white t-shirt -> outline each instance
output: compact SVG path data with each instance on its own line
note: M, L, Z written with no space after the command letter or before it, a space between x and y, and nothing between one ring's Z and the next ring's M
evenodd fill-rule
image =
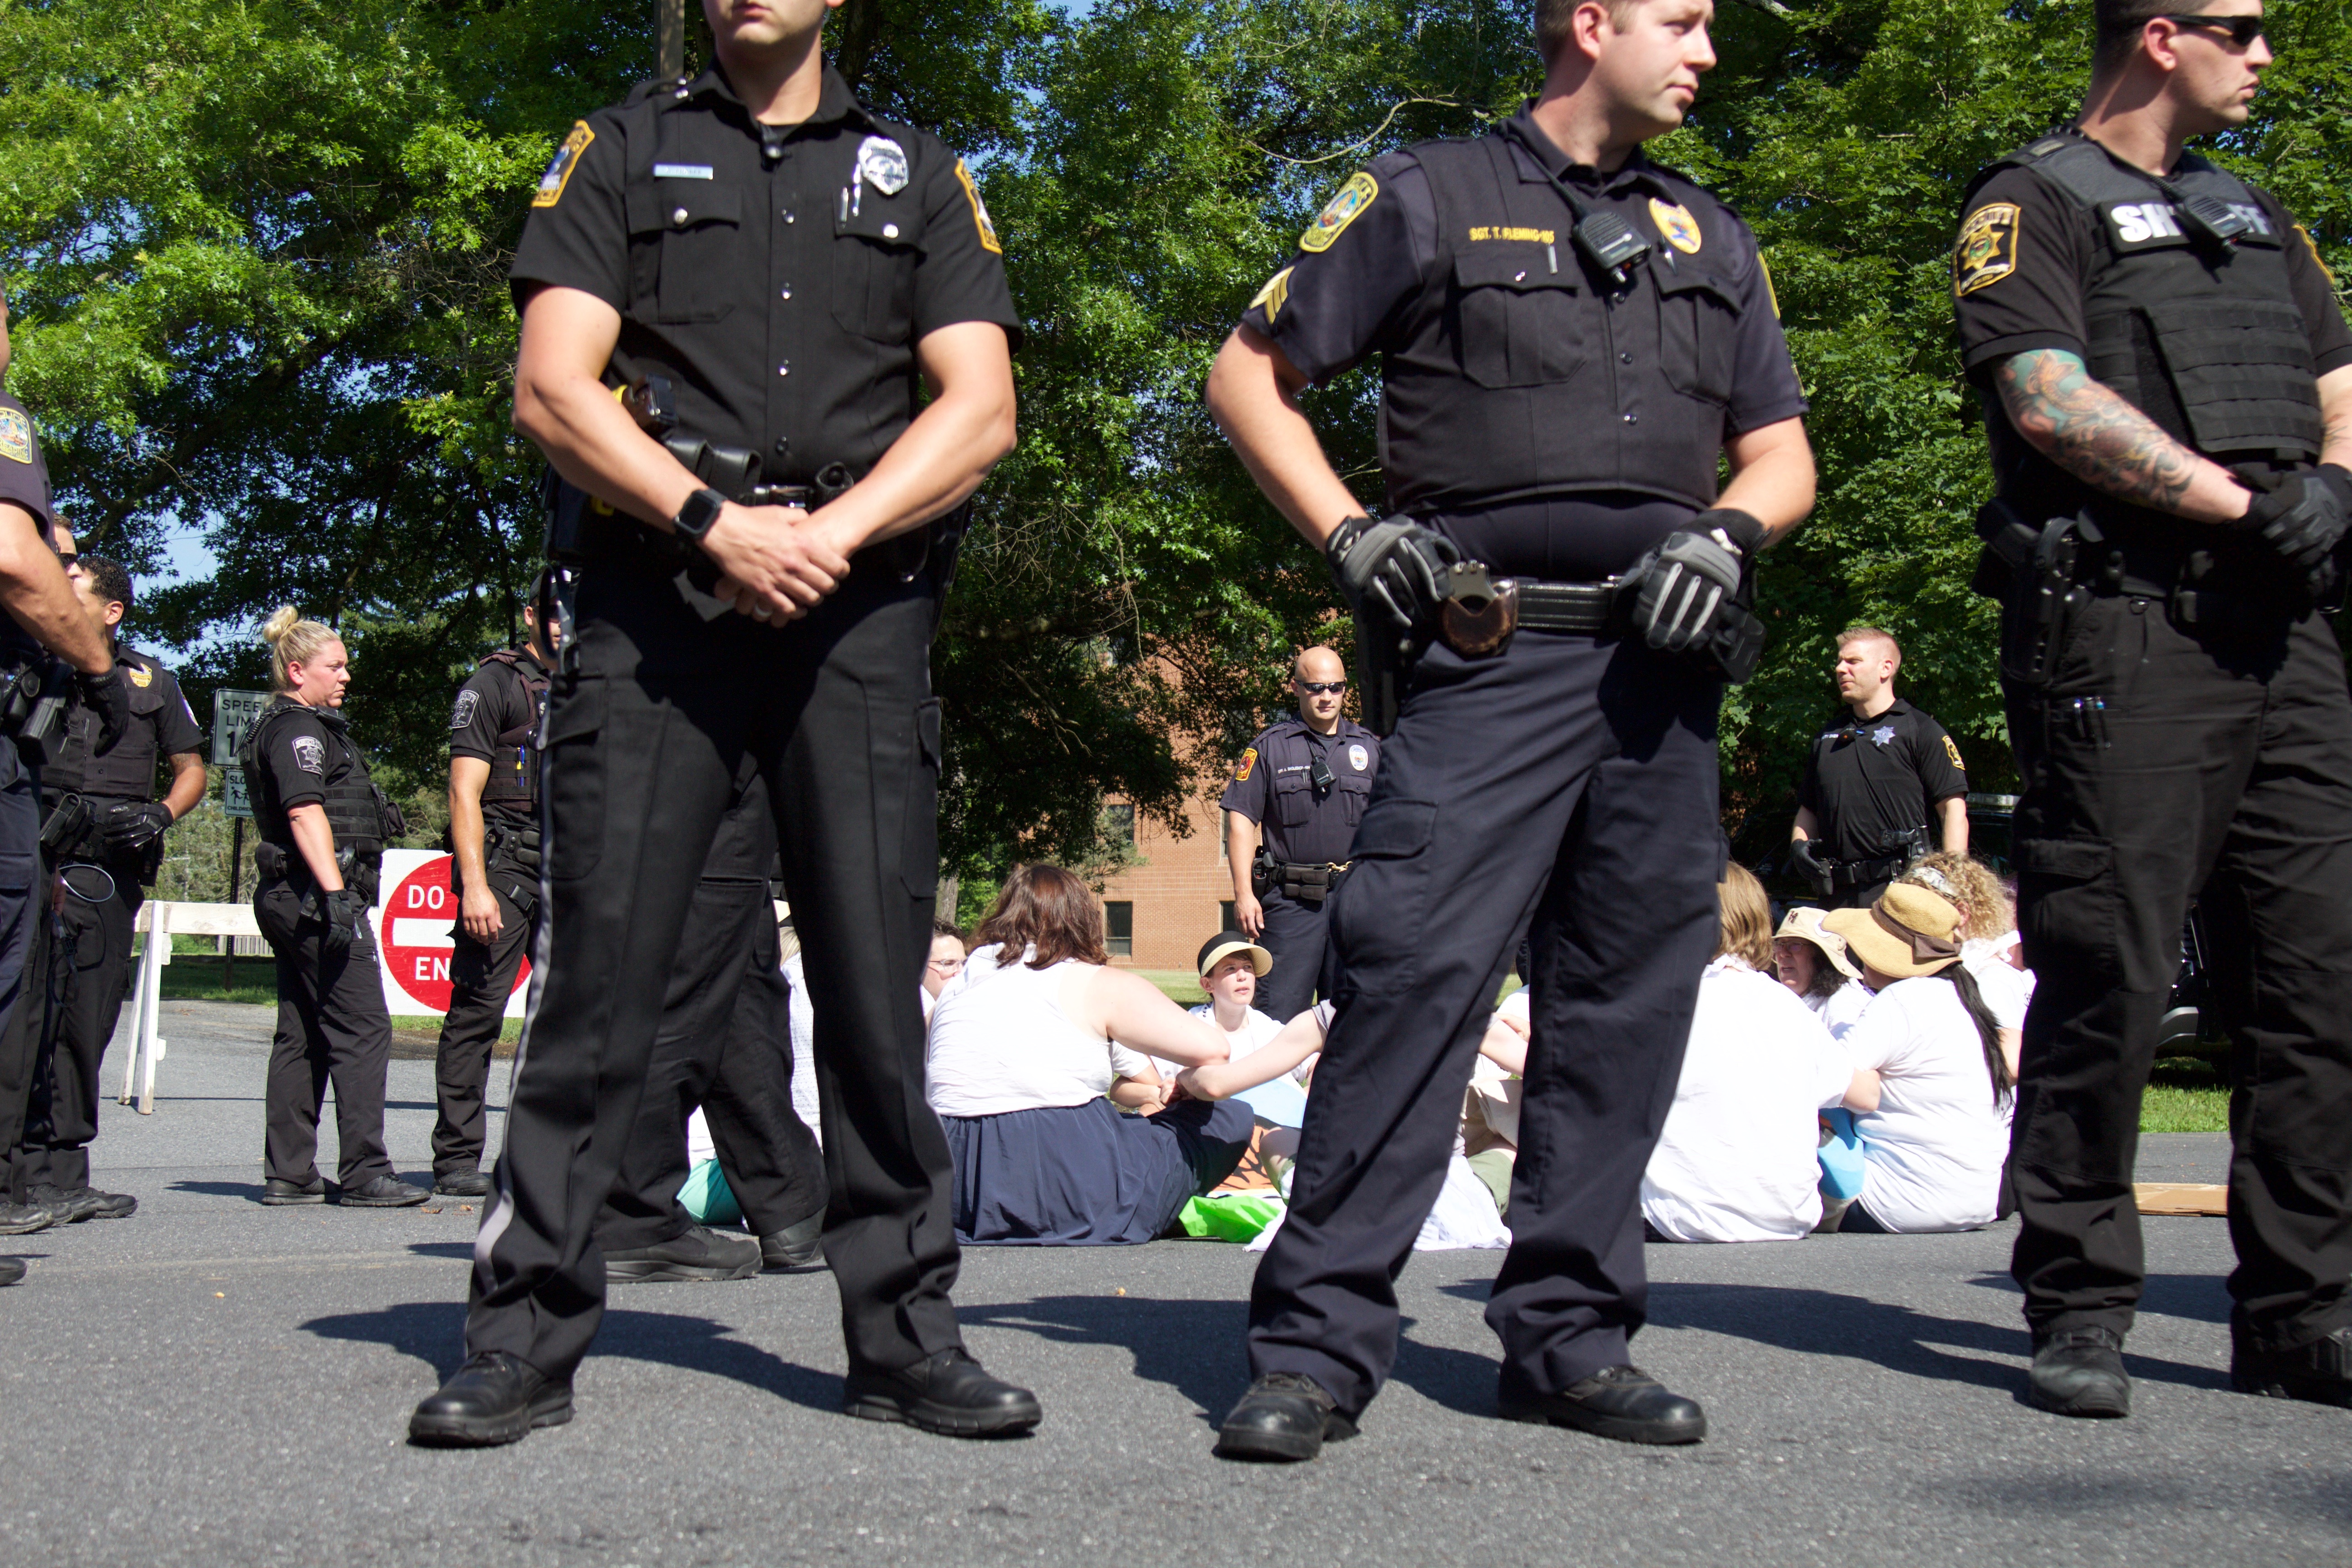
M1230 1034L1219 1029L1228 1042L1228 1061L1238 1061L1271 1042L1284 1026L1278 1021L1252 1006L1246 1009L1241 1028ZM1182 1064L1154 1057L1150 1058L1164 1083L1173 1083L1178 1073L1184 1070ZM1215 1026L1213 1004L1204 1003L1189 1008L1191 1016L1204 1019Z
M1642 1184L1643 1216L1661 1234L1675 1241L1721 1242L1798 1239L1820 1221L1817 1108L1842 1096L1852 1078L1844 1055L1804 1001L1780 983L1727 954L1705 970L1675 1097Z
M1874 994L1859 980L1850 980L1826 997L1808 996L1801 998L1807 1007L1811 1010L1833 1039L1841 1039L1860 1017Z
M2010 964L2002 955L2014 940L2014 932L2005 938L1990 941L1972 940L1962 944L1962 964L1975 980L1985 1001L2002 1028L2021 1029L2033 990L2033 975Z
M1939 977L1900 980L1882 992L1841 1043L1855 1068L1874 1069L1882 1076L1880 1109L1855 1118L1868 1168L1861 1202L1868 1213L1891 1230L1908 1233L1963 1230L1989 1224L1996 1215L2000 1172L2010 1146L2010 1103L1995 1104L1981 1039L1954 985Z
M814 1009L805 978L802 953L797 950L782 963L782 971L792 989L787 1013L793 1058L791 1095L793 1110L823 1146L823 1131L814 1063Z
M1070 958L1040 972L1021 962L998 967L999 946L991 943L971 953L963 971L940 994L932 1015L928 1050L929 1097L934 1110L944 1116L976 1117L1032 1109L1080 1106L1106 1094L1118 1077L1139 1077L1149 1058L1077 1027L1061 1010L1063 983L1086 966Z

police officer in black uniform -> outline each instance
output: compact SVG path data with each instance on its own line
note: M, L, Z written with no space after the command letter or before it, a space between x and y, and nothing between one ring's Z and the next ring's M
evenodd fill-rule
M541 862L536 746L553 665L534 603L521 610L527 634L520 647L487 655L457 691L451 718L449 803L452 887L458 910L451 964L451 999L436 1049L437 1116L433 1139L436 1194L462 1197L484 1196L491 1181L478 1167L485 1142L485 1091L491 1058L515 982L537 926Z
M349 653L334 631L283 605L264 625L278 696L253 723L239 750L258 832L254 902L257 920L276 957L279 1008L267 1083L264 1205L323 1204L329 1194L315 1164L318 1120L330 1080L336 1089L340 1203L347 1206L397 1207L423 1202L427 1191L395 1175L384 1146L383 1118L391 1034L369 911L378 897L383 847L405 826L373 779L341 711L349 679Z
M1286 1022L1314 1001L1324 962L1327 900L1345 876L1349 846L1368 802L1381 752L1378 736L1340 714L1346 686L1344 664L1330 648L1304 648L1294 662L1291 680L1298 711L1261 731L1245 750L1220 802L1227 816L1227 856L1234 886L1234 923L1273 954L1274 966L1259 985L1256 1005L1269 1016Z
M1868 908L1913 861L1939 847L1948 853L1965 854L1968 848L1967 780L1958 745L1935 719L1895 695L1892 683L1902 660L1899 646L1891 635L1874 626L1855 626L1839 638L1835 677L1845 709L1817 733L1801 779L1790 860L1831 907Z
M1358 616L1373 711L1389 686L1399 710L1330 918L1338 1005L1307 1112L1287 1220L1255 1277L1248 1342L1255 1384L1223 1423L1218 1452L1246 1458L1302 1459L1353 1426L1391 1368L1399 1331L1392 1281L1440 1186L1472 1060L1519 932L1531 925L1533 1036L1510 1215L1514 1237L1486 1315L1503 1339L1502 1412L1641 1442L1693 1442L1705 1432L1700 1409L1628 1364L1645 1296L1638 1184L1672 1098L1700 973L1716 942L1720 867L1716 727L1725 673L1746 677L1762 637L1746 601L1754 553L1804 516L1814 489L1802 400L1752 235L1727 207L1637 149L1680 121L1712 57L1706 0L1538 0L1535 23L1549 70L1541 96L1486 135L1383 155L1347 182L1249 308L1211 375L1210 406L1264 490L1328 559ZM1380 352L1387 519L1369 518L1324 458L1296 395Z
M0 1236L27 1234L55 1222L53 1210L25 1201L33 1173L18 1159L40 1039L38 1008L26 1005L29 979L46 937L35 909L49 894L40 868L40 766L64 744L69 694L98 717L98 746L103 750L123 736L131 719L128 699L105 637L91 626L68 578L59 552L61 540L38 440L26 409L0 385L0 1150L10 1153L7 1188L0 1194ZM5 296L0 296L0 384L10 358ZM0 1285L23 1277L21 1261L0 1258Z
M44 966L40 1045L21 1161L30 1173L30 1200L51 1208L61 1220L129 1217L136 1198L91 1188L87 1145L96 1137L100 1064L131 980L134 921L161 864L163 831L203 799L206 784L203 735L173 674L153 658L120 643L115 631L133 600L131 578L117 562L82 553L67 571L85 616L112 650L132 716L122 740L100 753L97 718L86 710L73 715L62 752L43 770L44 844L60 881ZM165 799L155 799L158 767L168 758L172 778Z
M2180 956L2179 931L2192 897L2201 913L2215 1006L2236 1037L2231 1184L2232 1383L2247 1393L2352 1404L2352 699L2328 610L2343 601L2347 505L2352 499L2352 338L2310 240L2273 196L2182 148L2185 140L2241 125L2270 56L2257 0L2099 0L2093 79L2082 119L1990 166L1966 196L1952 274L1964 362L1983 392L1998 495L1979 520L1989 545L1979 585L2003 593L2002 673L2023 788L2013 825L2024 953L2040 980L2025 1025L2011 1165L2022 1225L2012 1258L2035 1347L2029 1394L2042 1407L2070 1415L2124 1415L2130 1390L2119 1352L2145 1278L2133 1177L2141 1096Z
M1034 1395L990 1377L964 1353L949 1294L958 1264L945 1191L952 1163L924 1090L924 1024L918 998L935 894L939 710L929 690L928 648L947 574L950 516L1013 442L1013 311L998 240L969 171L937 138L861 106L818 51L827 0L704 0L719 64L693 79L655 83L574 127L541 182L513 271L522 318L515 418L576 491L559 495L551 543L582 563L546 731L547 945L474 1273L465 1364L411 1420L420 1442L502 1443L571 1415L570 1380L601 1318L606 1275L591 1232L637 1115L667 983L697 880L743 756L751 754L772 795L790 900L808 952L830 1205L823 1243L843 1300L850 1413L961 1436L1022 1430L1040 1419Z

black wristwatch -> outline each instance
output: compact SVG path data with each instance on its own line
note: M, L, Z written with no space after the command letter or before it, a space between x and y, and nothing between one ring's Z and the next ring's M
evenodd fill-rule
M698 544L703 541L718 519L728 499L716 489L706 488L695 491L688 498L671 521L672 530L684 539Z

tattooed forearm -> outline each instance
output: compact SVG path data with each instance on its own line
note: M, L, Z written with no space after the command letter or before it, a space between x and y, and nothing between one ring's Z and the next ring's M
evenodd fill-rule
M2068 472L2108 495L2175 512L2207 460L2178 441L2106 386L2091 378L2080 356L2057 349L2020 353L2002 363L1998 373L1998 390L2013 426L2037 448Z

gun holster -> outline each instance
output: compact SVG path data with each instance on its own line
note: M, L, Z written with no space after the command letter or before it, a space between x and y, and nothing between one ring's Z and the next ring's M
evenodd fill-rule
M46 766L62 752L67 738L68 710L73 671L61 660L45 658L16 670L0 689L0 732L13 740L25 764L35 769Z
M1261 846L1254 855L1251 867L1251 884L1253 894L1262 900L1278 885L1278 865L1268 849Z
M74 792L60 795L44 816L39 841L53 861L72 854L85 853L95 837L96 815L87 798Z
M1976 591L2001 600L2000 673L2005 680L2022 687L2043 687L2053 679L2071 633L2094 595L2075 578L2078 542L2101 543L2104 536L2086 513L2053 518L2037 526L1998 497L1979 508L1975 531L1985 544L1971 585Z

